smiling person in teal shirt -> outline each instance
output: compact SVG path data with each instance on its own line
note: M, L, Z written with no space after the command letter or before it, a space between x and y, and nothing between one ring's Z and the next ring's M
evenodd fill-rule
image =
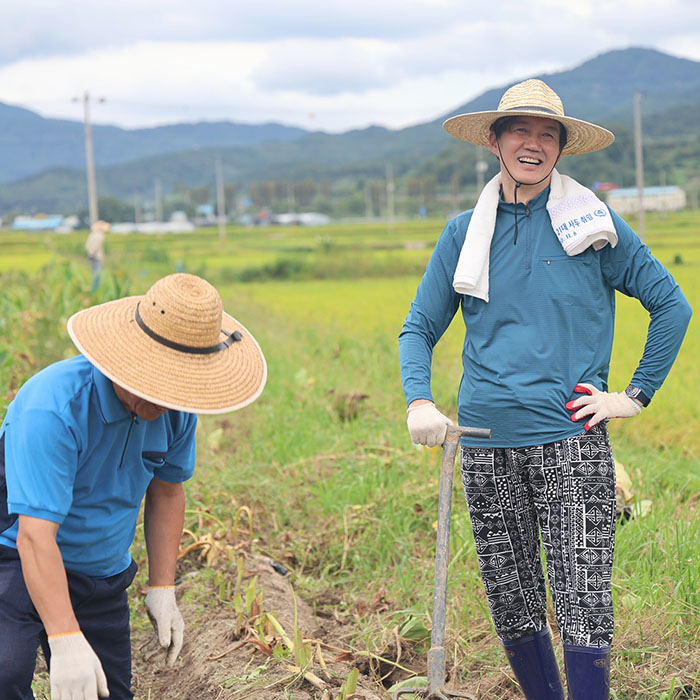
M492 440L462 438L461 455L462 476L481 572L495 628L525 697L539 700L563 700L564 694L547 623L545 578L540 559L540 541L544 547L549 584L564 652L569 697L573 700L606 700L609 695L609 662L613 628L611 584L615 526L615 466L605 424L608 419L634 417L647 406L673 366L692 312L678 285L627 224L589 190L554 169L562 155L586 153L607 147L615 138L607 129L565 115L560 98L541 80L528 80L505 91L497 110L454 116L443 127L455 137L488 148L500 161L500 173L485 186L474 209L449 221L435 248L399 336L401 375L408 406L408 428L413 442L430 446L442 444L450 420L435 407L430 384L433 349L459 310L464 320L463 370L458 393L459 424L492 428ZM636 297L650 314L647 341L640 361L625 392L609 392L608 377L614 329L615 293Z
M52 697L94 700L99 696L117 700L132 699L129 612L126 591L137 569L129 553L140 507L144 501L144 529L149 571L146 607L171 666L182 647L184 624L175 599L175 569L184 519L185 497L183 482L191 477L195 466L195 431L198 413L221 413L245 407L260 395L266 380L266 362L257 342L237 320L223 312L218 292L206 281L193 275L177 274L158 280L143 297L129 297L78 312L68 321L68 330L81 355L46 367L25 383L9 407L0 432L0 685L3 700L25 700L32 697L31 686L37 650L40 643L49 664Z

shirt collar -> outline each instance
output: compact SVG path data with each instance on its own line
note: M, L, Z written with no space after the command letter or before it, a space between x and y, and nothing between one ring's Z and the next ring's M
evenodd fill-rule
M545 207L549 197L550 189L549 185L528 202L527 206L531 211ZM512 213L514 209L514 204L511 202L504 202L503 197L502 186L499 193L499 208ZM518 207L524 207L525 205L518 201Z
M93 377L94 383L97 393L98 400L103 419L105 423L111 423L131 417L130 413L121 403L116 395L113 388L112 381L93 366Z

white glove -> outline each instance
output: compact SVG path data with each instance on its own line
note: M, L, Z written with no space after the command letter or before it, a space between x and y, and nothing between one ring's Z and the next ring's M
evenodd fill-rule
M454 424L450 419L437 410L433 402L407 407L407 425L412 442L430 447L443 444L446 436L447 427Z
M81 631L67 634L51 635L48 639L51 652L50 665L50 687L52 700L97 700L98 696L104 698L109 696L107 681L99 659Z
M152 587L147 591L145 602L147 612L157 634L160 646L167 649L166 662L171 668L175 663L183 644L184 628L184 622L176 602L174 586L165 586L161 587Z
M614 392L610 393L601 391L590 384L582 383L576 385L574 391L585 395L567 403L566 408L573 411L571 418L575 422L587 416L592 416L583 427L588 430L603 420L618 417L623 418L637 416L642 410L641 405L623 393Z

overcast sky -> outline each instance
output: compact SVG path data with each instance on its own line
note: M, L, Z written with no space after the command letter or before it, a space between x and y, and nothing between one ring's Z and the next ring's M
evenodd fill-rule
M579 0L303 0L3 0L0 15L0 102L23 106L48 116L82 120L82 104L71 100L87 92L105 102L92 102L92 121L130 127L199 120L227 120L249 123L274 122L336 132L373 124L400 127L433 119L490 88L536 74L569 69L605 51L633 46L651 47L685 58L700 60L700 3L695 0L617 0L607 3Z

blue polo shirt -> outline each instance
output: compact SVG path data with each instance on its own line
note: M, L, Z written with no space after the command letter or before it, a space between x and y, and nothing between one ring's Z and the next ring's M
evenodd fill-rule
M133 539L140 506L153 476L174 484L190 479L194 469L196 415L172 410L152 421L140 419L126 410L115 394L111 381L81 355L45 368L26 382L10 405L0 431L0 444L4 443L4 468L0 457L0 545L16 548L17 516L22 514L58 523L57 541L66 569L96 577L106 577L125 571L131 560L129 549Z

